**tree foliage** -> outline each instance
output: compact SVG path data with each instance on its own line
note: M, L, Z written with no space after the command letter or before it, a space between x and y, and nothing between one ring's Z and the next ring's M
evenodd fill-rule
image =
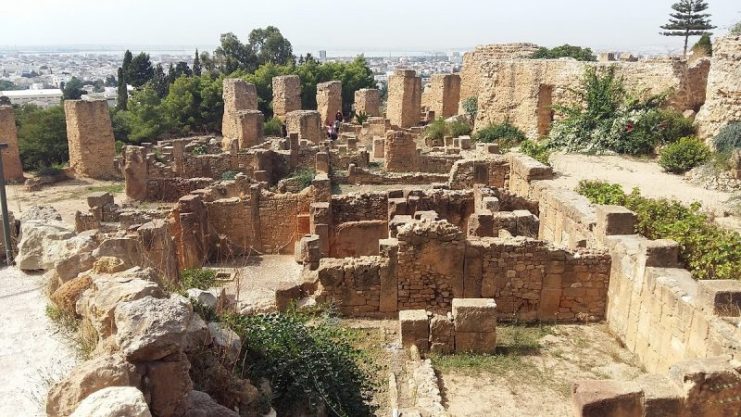
M697 55L704 56L712 56L712 44L709 34L704 34L692 48L693 53Z
M139 54L133 57L126 73L125 72L125 77L128 83L135 87L141 87L153 78L154 70L149 55L141 51Z
M259 28L252 30L249 36L249 45L256 57L259 65L270 63L281 65L288 65L294 63L293 49L291 44L281 33L279 29L273 26L269 26L265 28Z
M64 163L68 161L68 146L64 110L62 106L56 106L45 109L32 105L25 105L17 109L16 118L18 126L18 138L20 154L24 169L32 170Z
M81 80L76 77L72 77L68 82L64 84L63 91L63 96L65 100L76 100L80 99L82 95L86 93L83 89L82 91L83 84Z
M660 33L665 36L679 36L684 37L684 48L683 53L686 57L688 46L688 40L690 36L694 36L713 35L708 31L716 28L709 19L710 14L704 13L709 7L708 3L703 0L680 0L671 6L674 11L670 15L669 22L661 27L664 31Z
M530 57L534 59L555 59L567 57L573 58L579 61L596 61L596 57L590 48L586 48L565 44L550 49L543 47L540 48Z
M117 103L116 108L119 110L126 110L128 103L128 94L127 83L123 67L118 68L118 76L117 99Z

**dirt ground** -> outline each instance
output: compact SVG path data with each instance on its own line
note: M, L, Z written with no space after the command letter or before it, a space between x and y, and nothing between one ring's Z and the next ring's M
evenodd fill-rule
M741 219L736 215L729 215L738 209L741 193L730 193L710 190L691 184L684 180L683 176L667 173L653 160L642 158L633 158L622 156L601 156L574 154L553 154L550 160L555 172L557 172L556 184L568 189L575 189L580 180L599 180L622 185L625 192L630 192L633 187L638 187L643 195L654 198L669 198L678 200L688 204L697 201L701 202L705 210L716 216L716 222L725 227L741 232Z
M559 325L536 329L509 328L504 324L497 329L498 339L497 355L487 357L472 357L468 355L433 358L433 363L439 373L445 406L453 417L560 417L571 415L570 387L574 381L584 379L608 379L631 380L643 373L630 352L621 347L607 331L604 324L589 325ZM517 337L514 332L522 332ZM516 341L518 337L526 341Z
M7 185L8 209L14 213L17 219L23 211L34 205L47 204L51 205L61 214L63 221L69 224L74 224L74 217L77 210L86 212L88 207L86 199L88 194L95 192L109 191L114 195L114 199L118 204L125 198L122 181L102 181L86 179L70 179L32 192L26 191L22 184Z

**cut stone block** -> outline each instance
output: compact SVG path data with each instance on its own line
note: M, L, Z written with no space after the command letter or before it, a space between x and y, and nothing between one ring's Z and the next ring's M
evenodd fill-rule
M399 312L399 320L401 340L402 346L406 348L413 345L421 352L427 352L429 345L429 324L426 310L403 310Z
M643 410L642 403L643 393L638 384L631 382L589 380L575 383L572 389L576 413L574 415L578 417L643 417Z
M454 298L452 301L452 312L455 325L456 335L460 332L479 332L484 333L495 332L497 320L496 311L496 303L494 299L488 298Z

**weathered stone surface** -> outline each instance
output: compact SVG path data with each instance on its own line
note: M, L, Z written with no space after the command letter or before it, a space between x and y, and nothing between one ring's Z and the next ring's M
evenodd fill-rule
M415 70L397 70L388 78L388 97L386 114L392 125L402 128L409 128L418 124L420 117L422 91L421 78L416 76Z
M576 413L576 417L638 417L643 415L642 399L643 393L639 386L633 382L602 381L594 380L592 381L582 381L575 383L572 389Z
M597 225L597 232L606 235L630 235L635 234L636 217L635 213L622 206L606 205L596 205Z
M212 322L208 324L209 333L211 336L211 341L216 352L223 360L226 366L234 365L237 361L241 352L242 344L238 335L232 330L216 322Z
M6 181L11 182L20 182L24 180L23 173L18 144L17 132L15 118L12 106L0 106L0 143L4 143L9 146L2 150L3 174Z
M459 74L433 74L430 80L430 100L429 105L431 110L435 112L435 117L439 117L448 118L458 113L460 97L461 79Z
M203 350L211 343L211 337L207 323L197 314L193 314L187 328L183 346L183 351L189 354L201 352Z
M284 121L287 113L301 109L301 81L298 75L288 75L286 76L280 76L272 78L273 94L273 109L275 116Z
M88 177L98 179L109 179L118 176L114 166L115 150L115 141L107 103L105 100L65 100L64 105L66 120L70 167L77 176Z
M18 254L15 260L19 268L25 270L48 270L53 268L61 262L83 252L89 252L93 249L95 244L91 234L83 233L78 235L67 225L57 220L59 215L52 209L41 208L31 213L24 213L21 219L21 237L18 246Z
M404 347L416 346L420 352L427 352L429 345L429 326L427 314L425 310L403 310L399 312L400 334L401 342Z
M482 298L478 299L468 298L454 298L452 302L452 313L455 326L456 332L493 332L496 328L496 309L497 305L494 299Z
M78 300L84 291L92 285L92 280L90 276L86 275L82 275L67 282L60 286L50 297L53 303L57 305L61 310L68 314L74 315L76 312L75 308Z
M332 124L335 120L335 116L338 111L342 113L342 83L339 81L331 81L317 84L317 109L319 113L323 124L328 125Z
M47 396L46 412L49 417L62 417L70 415L77 407L79 403L89 395L103 388L115 386L127 386L138 387L141 382L141 376L137 372L135 366L129 363L120 355L113 355L94 358L74 368L70 374L51 388Z
M105 338L112 334L114 323L114 312L119 304L147 297L163 298L165 294L155 282L137 277L146 275L145 270L132 269L119 275L111 276L93 276L92 287L85 291L76 306L77 313L89 320L98 333L101 339Z
M152 417L142 392L133 387L107 387L93 393L82 401L70 417Z
M711 59L710 68L707 78L707 90L705 103L698 113L695 119L698 129L699 137L708 140L716 135L724 126L730 122L741 120L741 35L729 35L724 37L716 38L713 47L713 55Z
M285 123L288 134L298 134L300 140L306 140L313 144L317 144L324 140L326 136L322 128L322 118L320 112L309 110L296 110L285 114Z
M185 354L181 352L170 355L154 362L145 363L147 384L145 389L153 416L160 417L181 417L187 409L187 395L194 388L189 375L190 364Z
M192 391L188 394L187 401L187 410L184 417L239 417L239 414L217 403L206 393L198 391Z
M376 117L380 116L380 105L381 101L380 96L380 90L376 89L360 89L355 92L354 99L355 110L356 114L362 114L364 113L370 117Z
M182 350L188 325L192 315L192 307L188 301L179 296L174 295L166 299L148 296L140 299L119 304L115 310L116 341L122 352L130 361L155 361L178 352Z

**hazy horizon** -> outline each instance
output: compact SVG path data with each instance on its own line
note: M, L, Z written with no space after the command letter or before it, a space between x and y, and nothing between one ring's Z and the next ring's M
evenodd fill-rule
M150 50L154 48L179 50L216 48L220 33L233 32L244 41L253 28L274 25L293 43L295 52L312 52L324 49L334 56L340 52L418 52L464 50L487 43L531 42L550 47L566 43L604 50L671 52L682 48L683 38L659 36L659 26L666 22L673 0L625 0L619 5L607 0L562 0L558 2L535 0L517 2L462 0L451 2L411 0L404 2L381 0L371 3L346 5L328 0L277 0L259 3L216 0L206 3L183 0L164 0L158 1L128 0L125 8L113 0L67 0L62 3L54 0L29 0L0 5L0 15L9 17L0 26L0 49L93 49L97 48ZM716 35L723 35L733 23L741 20L741 7L736 0L709 0Z

